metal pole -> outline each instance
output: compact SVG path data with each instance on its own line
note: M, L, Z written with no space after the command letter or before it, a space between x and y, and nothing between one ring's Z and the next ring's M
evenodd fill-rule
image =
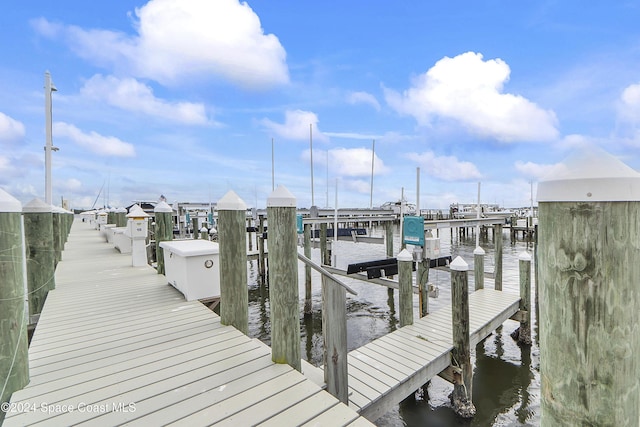
M310 124L310 159L311 163L310 167L311 173L311 205L315 207L314 191L314 187L313 166L313 155L312 134L312 124Z
M45 119L46 123L45 128L46 133L45 158L45 202L48 204L52 204L52 178L51 174L52 164L51 151L58 151L52 144L52 92L57 91L56 87L52 83L50 74L47 70L45 73Z
M375 151L375 138L372 143L372 150L371 171L371 175L370 196L370 209L372 209L373 188L374 172Z

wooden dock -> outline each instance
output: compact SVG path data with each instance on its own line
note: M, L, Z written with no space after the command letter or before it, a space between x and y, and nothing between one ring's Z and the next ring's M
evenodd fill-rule
M348 362L349 406L368 419L375 420L427 382L452 364L450 353L453 348L451 304L425 317L415 320L413 324L401 328L349 353ZM520 299L518 295L487 289L482 289L469 294L470 320L470 340L472 348L518 311Z
M270 348L229 326L221 326L218 316L197 301L189 302L150 267L131 267L131 257L117 252L89 224L76 221L56 273L56 289L49 293L29 350L30 382L26 388L13 394L4 426L49 425L167 425L297 425L370 425L368 421L287 365L272 363Z

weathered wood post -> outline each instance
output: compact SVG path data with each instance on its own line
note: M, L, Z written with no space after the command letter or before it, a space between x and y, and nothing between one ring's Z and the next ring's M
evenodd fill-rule
M24 256L22 222L21 216L22 207L19 201L0 188L0 229L2 233L0 244L0 332L1 339L0 352L0 379L2 383L0 402L8 402L13 392L22 389L29 381L26 307L25 300ZM0 411L0 424L4 416L4 411Z
M122 207L116 209L116 217L115 219L117 228L118 227L126 227L127 223L127 220L126 216L127 212L126 208Z
M204 226L200 228L200 239L205 240L209 240L209 235L207 227Z
M245 334L248 334L248 294L247 271L246 226L246 204L236 193L230 190L217 203L218 217L218 239L220 255L220 306L221 323L225 325L231 325Z
M305 265L305 293L304 314L308 315L312 314L312 285L311 268L309 265ZM304 254L307 258L311 259L311 224L304 224Z
M173 240L173 223L172 219L173 209L164 201L160 201L154 208L155 221L156 225L156 234L155 238L156 244L157 272L159 274L165 274L164 255L164 250L160 246L161 241L169 241Z
M429 285L428 285L430 265L430 259L421 259L417 264L416 280L418 283L419 293L419 297L420 317L423 317L429 314Z
M400 321L400 327L413 324L413 276L412 272L413 262L413 258L411 254L407 249L403 249L397 256L398 268L399 301Z
M267 200L267 215L269 223L269 272L271 316L272 360L277 363L286 363L301 372L300 345L299 305L297 250L296 199L285 186L278 186L271 194Z
M259 258L259 273L261 282L264 283L266 274L265 257L264 232L264 215L259 215L259 238L258 242Z
M248 247L248 251L253 251L253 242L252 231L249 231L253 229L252 218L250 217L246 219L247 223L247 233Z
M495 265L494 280L495 290L502 291L503 261L503 240L502 242L503 234L503 228L502 224L495 224Z
M451 275L452 321L454 347L452 353L453 364L459 369L454 370L454 389L450 396L455 411L460 417L469 418L475 416L476 410L472 402L472 383L473 367L470 360L470 338L468 288L468 264L459 256L450 264Z
M329 253L327 247L327 223L320 223L320 244L321 260L323 265L331 265L331 261Z
M327 391L343 403L348 404L348 383L347 360L346 303L346 289L323 275L322 280L322 297L323 301L322 314L324 345L323 357L324 363L324 378L327 385Z
M53 221L52 206L39 199L33 199L23 207L24 219L24 229L26 249L28 299L30 317L41 313L48 291L55 288L55 254L53 250ZM35 319L30 319L30 323L34 323Z
M63 228L62 224L61 215L58 208L52 205L52 215L53 237L53 246L55 261L55 267L62 259L62 238Z
M564 163L564 170L538 185L539 219L539 266L541 393L541 425L581 426L586 425L636 426L640 424L640 327L637 317L640 312L640 174L609 154L596 149L576 155Z
M484 289L484 261L485 251L479 246L477 246L474 251L474 280L475 290Z
M192 234L192 238L195 240L197 240L199 238L199 234L198 219L197 215L193 215L195 216L191 217Z
M520 307L521 314L520 327L513 332L511 336L520 344L531 345L531 283L531 255L526 251L519 254L519 269L520 291Z
M394 250L393 249L393 221L389 221L385 223L385 234L386 254L387 258L392 258ZM388 290L388 297L392 297L394 292L393 288L388 287L387 292ZM392 278L392 276L388 276L388 278Z

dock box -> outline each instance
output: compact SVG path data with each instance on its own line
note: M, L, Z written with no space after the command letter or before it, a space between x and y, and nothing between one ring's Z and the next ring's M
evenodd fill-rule
M217 243L204 240L176 240L160 242L160 246L164 251L165 273L168 283L172 285L184 295L187 301L216 297L220 297L220 280L219 247Z

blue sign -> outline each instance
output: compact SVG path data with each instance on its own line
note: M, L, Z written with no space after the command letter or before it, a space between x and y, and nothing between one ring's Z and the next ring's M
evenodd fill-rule
M408 244L420 246L424 246L425 241L424 238L424 218L421 216L405 216L403 222L403 243Z
M303 219L302 215L297 215L297 232L298 234L302 234L304 232L303 225Z

